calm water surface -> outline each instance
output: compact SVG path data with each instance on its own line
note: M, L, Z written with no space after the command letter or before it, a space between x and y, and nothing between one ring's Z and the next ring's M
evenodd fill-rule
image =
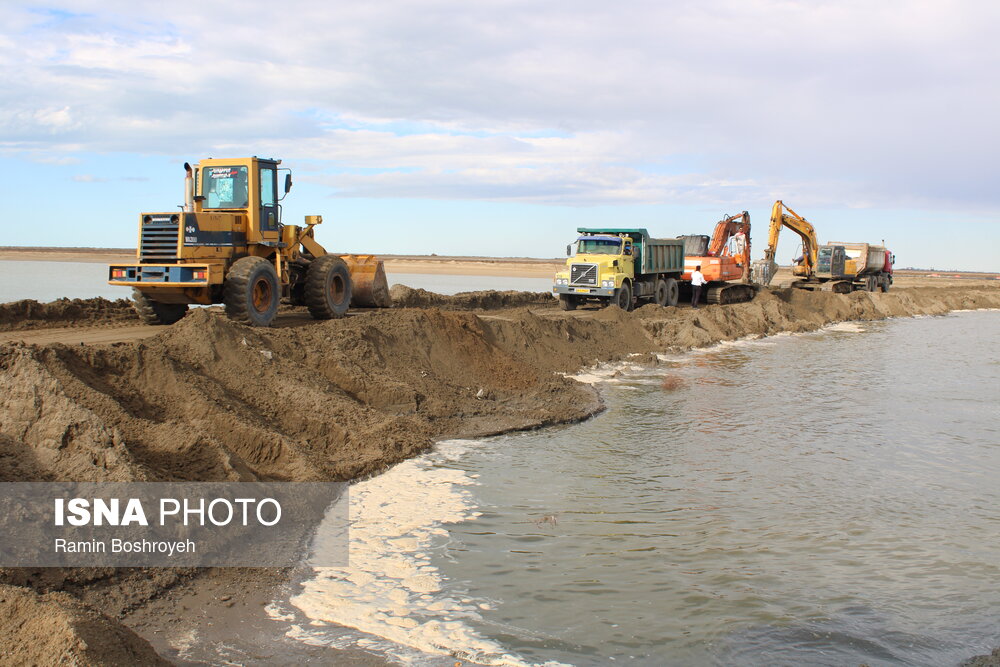
M492 601L496 608L473 625L528 661L556 660L577 665L629 664L711 664L946 665L1000 645L1000 349L1000 312L977 312L834 327L818 333L732 344L673 358L656 369L636 370L603 386L608 410L593 420L572 426L492 439L448 464L479 477L471 491L482 517L450 526L450 542L435 561L460 593Z
M661 665L953 665L1000 644L1000 440L1000 312L984 311L939 317L838 324L815 333L733 343L664 359L658 367L632 367L616 378L607 368L601 386L608 410L584 423L480 441L453 441L352 488L351 568L309 574L279 616L293 623L288 634L312 643L362 647L433 667L455 664L449 653L484 664Z
M107 284L107 267L104 263L0 260L0 303L26 299L32 299L44 302L62 298L83 298L102 297L110 299L129 298L131 293L128 288L114 287ZM499 290L551 291L551 278L534 278L388 273L389 285L399 283L444 294L454 294L462 291Z

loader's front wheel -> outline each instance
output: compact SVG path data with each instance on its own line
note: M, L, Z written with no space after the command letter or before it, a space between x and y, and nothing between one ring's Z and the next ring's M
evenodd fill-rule
M352 286L349 270L346 263L339 257L334 255L325 255L312 260L307 271L304 292L304 301L314 319L329 319L342 317L347 311L351 302Z
M137 289L133 289L133 307L143 322L152 325L167 325L175 323L185 316L188 310L188 304L175 304L158 302L150 298L144 293Z
M277 313L280 296L277 273L271 262L259 256L250 256L236 260L225 279L223 299L227 316L234 321L253 326L270 326Z

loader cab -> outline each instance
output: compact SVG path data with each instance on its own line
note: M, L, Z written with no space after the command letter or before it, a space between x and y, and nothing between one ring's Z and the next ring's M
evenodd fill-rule
M232 159L205 159L200 162L197 178L199 195L196 199L198 213L245 214L247 240L251 243L277 244L280 234L280 210L278 190L278 167L280 160L264 159L252 157ZM238 219L233 223L238 229L244 222Z

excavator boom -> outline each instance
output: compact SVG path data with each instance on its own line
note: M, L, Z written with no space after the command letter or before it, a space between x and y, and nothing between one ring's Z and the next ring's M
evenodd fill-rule
M794 269L794 274L810 278L814 276L817 261L818 243L814 227L807 220L785 205L780 199L773 204L769 227L768 245L764 253L764 258L753 263L754 282L768 286L778 266L774 260L781 228L786 227L795 232L802 240L803 256L800 265Z

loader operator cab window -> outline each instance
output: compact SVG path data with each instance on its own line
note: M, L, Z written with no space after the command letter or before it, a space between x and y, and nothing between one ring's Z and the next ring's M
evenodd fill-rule
M580 237L578 240L578 254L604 254L615 255L619 254L621 247L621 243L620 239L589 237Z
M202 169L202 194L205 198L203 206L208 209L231 209L246 208L249 202L248 193L248 179L247 167L243 166L206 167Z
M262 230L267 231L278 231L278 214L276 194L276 171L272 166L261 167L259 172L260 180L260 217Z

